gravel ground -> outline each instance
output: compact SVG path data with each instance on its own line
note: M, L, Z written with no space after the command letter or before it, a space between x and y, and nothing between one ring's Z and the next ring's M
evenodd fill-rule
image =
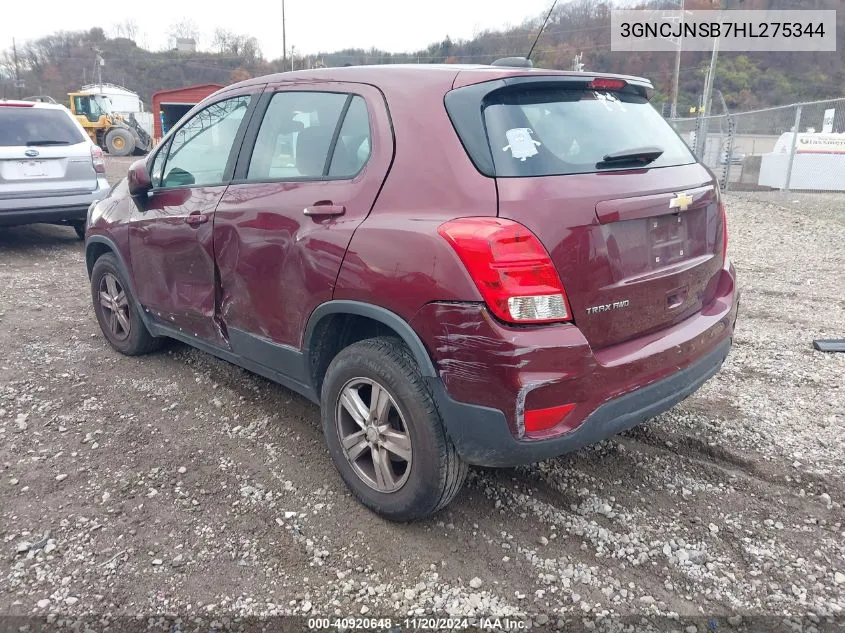
M100 333L91 308L82 248L71 229L41 225L0 231L0 576L0 615L169 614L214 618L294 614L348 616L510 616L522 626L546 629L570 621L587 628L615 622L635 630L662 622L689 633L719 627L771 631L792 616L794 630L813 631L845 622L845 469L842 459L845 442L845 355L814 352L811 339L845 337L845 195L729 194L730 251L738 269L743 294L735 346L722 372L692 397L644 427L568 456L526 468L472 471L465 489L446 510L427 522L401 526L382 521L355 502L335 473L323 444L317 408L291 392L205 354L175 343L159 354L133 359L116 354ZM118 174L128 161L110 161L110 171Z

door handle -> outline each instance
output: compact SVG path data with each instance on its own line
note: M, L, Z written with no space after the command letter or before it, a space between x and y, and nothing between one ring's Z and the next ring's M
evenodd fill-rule
M305 208L303 212L306 216L337 216L345 214L345 205L336 205L328 201L324 202L318 202Z
M185 218L185 222L190 225L195 227L208 221L209 218L207 214L205 214L198 212L193 212Z

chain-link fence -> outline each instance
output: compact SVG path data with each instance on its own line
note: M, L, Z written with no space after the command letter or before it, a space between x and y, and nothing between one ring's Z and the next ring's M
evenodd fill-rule
M845 98L805 103L740 113L672 119L668 120L702 161L716 173L723 189L748 190L769 189L819 191L845 191Z

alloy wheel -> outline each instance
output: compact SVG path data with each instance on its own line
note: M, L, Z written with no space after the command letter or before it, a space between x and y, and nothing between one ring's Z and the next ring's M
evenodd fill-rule
M368 486L382 493L393 493L400 489L406 482L410 473L412 454L411 438L404 418L395 401L386 388L375 381L367 378L354 378L346 383L340 392L335 413L336 427L344 455L355 473Z
M126 293L117 277L108 272L102 276L99 286L99 299L105 323L113 337L120 341L125 340L130 335L131 324L128 299Z

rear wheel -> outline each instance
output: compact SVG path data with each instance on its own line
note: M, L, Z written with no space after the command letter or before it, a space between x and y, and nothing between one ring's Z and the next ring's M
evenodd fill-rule
M144 354L156 350L161 344L163 339L151 336L142 320L134 297L118 266L116 257L109 253L98 258L93 267L91 278L91 290L94 309L100 326L109 343L119 352L131 356Z
M114 128L105 135L105 142L106 148L109 154L117 156L127 156L131 155L135 148L135 142L133 134L129 131L123 128Z
M358 342L342 350L329 366L322 389L322 421L327 444L336 468L346 484L361 503L385 518L396 521L407 521L425 518L446 506L460 490L467 473L467 466L460 458L446 434L429 389L414 360L401 342L391 338L383 337Z

